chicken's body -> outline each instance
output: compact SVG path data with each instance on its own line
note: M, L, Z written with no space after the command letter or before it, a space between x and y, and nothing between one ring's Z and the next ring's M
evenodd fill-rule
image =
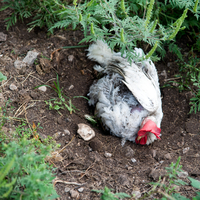
M157 128L160 128L160 124L162 119L162 113L160 93L158 78L154 64L150 60L140 63L135 64L134 62L131 64L117 53L111 51L105 43L101 41L97 41L97 43L91 45L88 50L88 57L93 60L97 61L101 66L95 66L96 71L103 71L106 75L100 79L90 87L89 98L90 96L89 104L96 106L96 114L101 120L106 129L109 129L112 134L122 138L122 144L124 144L126 140L135 141L138 132L143 125L141 125L145 120L150 119L156 124ZM149 144L155 140L157 136L154 134L149 132L145 143ZM140 56L142 56L142 49L136 49L136 53Z

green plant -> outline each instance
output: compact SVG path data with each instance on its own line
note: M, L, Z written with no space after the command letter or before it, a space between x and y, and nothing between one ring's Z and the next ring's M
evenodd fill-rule
M0 170L4 171L3 179L3 183L0 188L0 196L7 194L7 199L24 199L28 200L39 199L53 199L58 197L53 187L52 181L55 177L53 175L51 171L52 169L49 165L45 163L46 156L50 154L51 148L42 144L41 144L39 149L34 146L33 142L25 137L21 139L17 141L19 142L13 141L7 144L5 143L1 144L1 148L4 153L4 157L0 157ZM7 187L9 183L10 187Z
M9 197L7 196L9 196L13 189L13 187L17 179L16 178L12 180L12 181L8 183L7 178L6 180L6 176L9 172L13 166L16 156L14 155L10 162L9 162L4 166L1 168L0 173L0 199L4 199Z
M130 198L131 196L125 193L112 193L110 189L106 187L105 186L104 190L91 190L98 193L102 193L101 199L104 200L118 200L119 197L121 199L126 198Z
M46 101L45 102L49 107L50 110L54 109L55 110L59 112L60 109L64 109L67 108L67 109L70 113L71 115L73 111L74 113L76 109L77 110L75 106L72 104L72 100L68 97L64 95L61 88L60 87L59 78L57 73L57 79L56 83L55 81L53 82L55 86L56 87L54 87L47 85L40 85L36 87L35 88L35 89L40 87L43 86L49 87L55 91L58 95L58 98L54 98Z
M66 28L70 26L74 29L81 26L85 37L81 42L88 41L93 41L97 39L102 39L106 41L111 48L119 48L122 54L126 50L128 59L129 58L133 57L133 48L138 46L138 42L142 41L153 47L147 56L147 57L151 56L154 60L159 58L152 56L156 48L162 50L162 42L170 41L174 39L178 32L184 29L183 24L189 29L189 25L193 21L195 26L199 26L197 22L199 15L199 6L197 1L190 0L189 2L181 1L174 2L174 1L165 2L156 0L144 1L134 0L126 1L122 0L118 1L96 0L81 1L79 4L77 0L69 3L66 1L58 0L32 1L24 0L20 1L14 0L3 0L4 4L1 10L11 8L13 12L11 16L6 19L8 28L17 21L17 16L21 19L34 16L30 25L29 31L30 30L37 26L42 27L46 25L51 33L56 28ZM191 20L187 24L186 22L187 12ZM172 11L176 8L176 12Z
M7 77L5 76L0 72L0 82L4 81L2 80L7 80Z

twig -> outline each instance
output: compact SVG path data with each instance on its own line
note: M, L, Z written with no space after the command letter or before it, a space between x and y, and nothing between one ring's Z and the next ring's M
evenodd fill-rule
M66 145L60 150L57 152L60 153L72 142L75 137L75 135L74 135L70 142Z
M86 184L84 183L80 184L82 183L73 182L69 182L61 180L55 180L53 184L55 186L56 183L64 183L68 185L75 185L80 186Z

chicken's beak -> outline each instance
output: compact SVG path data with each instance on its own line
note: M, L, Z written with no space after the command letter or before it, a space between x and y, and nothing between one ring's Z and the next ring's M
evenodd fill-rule
M144 137L149 133L151 132L146 132L146 134L142 135L137 137L137 141L138 141L142 138Z
M138 141L142 138L146 136L144 135L140 136L138 136L137 138L137 142Z

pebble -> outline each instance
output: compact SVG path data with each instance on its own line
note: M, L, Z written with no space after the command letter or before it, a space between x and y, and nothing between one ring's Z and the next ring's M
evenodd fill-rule
M164 155L164 158L168 160L171 160L172 158L170 154L171 153L168 153Z
M157 157L156 156L157 151L152 149L151 152L153 158Z
M60 116L57 120L58 125L59 124L62 124L63 122L62 118Z
M36 92L32 91L31 90L30 95L33 99L37 99L38 98L38 94Z
M26 63L22 61L18 60L17 59L14 63L14 67L19 70L23 69L21 68L26 68Z
M67 187L66 186L64 190L67 194L69 192L71 188Z
M13 90L11 91L16 90L17 90L17 86L12 83L13 84L10 84L9 88L11 89L9 90Z
M178 172L178 177L183 178L187 178L188 176L188 172L184 171L182 172Z
M187 153L189 151L190 147L187 147L183 149L183 154Z
M73 61L74 57L73 55L69 55L68 57L68 61L71 62Z
M0 42L8 40L7 39L7 34L5 34L2 32L0 32Z
M124 151L125 149L125 155L130 158L134 156L135 152L130 146L126 146L128 147L125 147Z
M78 191L77 191L73 189L72 189L69 191L72 198L79 199L79 195Z
M134 164L136 161L136 159L132 158L131 160Z
M32 65L37 58L37 55L38 57L39 53L35 51L29 51L26 56L23 60L23 62L27 63L28 65Z
M0 99L4 99L4 97L2 93L0 93Z
M108 158L112 157L112 154L107 152L105 152L104 155L107 159Z
M163 70L160 75L163 76L164 76L165 79L167 79L167 74L166 70Z
M80 193L84 191L84 188L82 187L77 190L80 192Z
M61 136L61 132L56 132L53 136L53 137L55 140L59 138Z
M132 196L133 194L134 199L137 199L141 197L141 192L137 190L136 191L132 191Z
M64 132L66 135L70 135L70 131L67 129L65 129Z
M46 92L47 91L47 87L46 86L42 86L37 89L43 92Z
M89 141L90 140L94 137L95 137L95 133L93 129L91 128L89 128L91 127L85 124L81 123L79 125L78 123L78 128L77 132L85 141Z
M68 89L69 90L73 89L74 87L74 85L70 85Z

